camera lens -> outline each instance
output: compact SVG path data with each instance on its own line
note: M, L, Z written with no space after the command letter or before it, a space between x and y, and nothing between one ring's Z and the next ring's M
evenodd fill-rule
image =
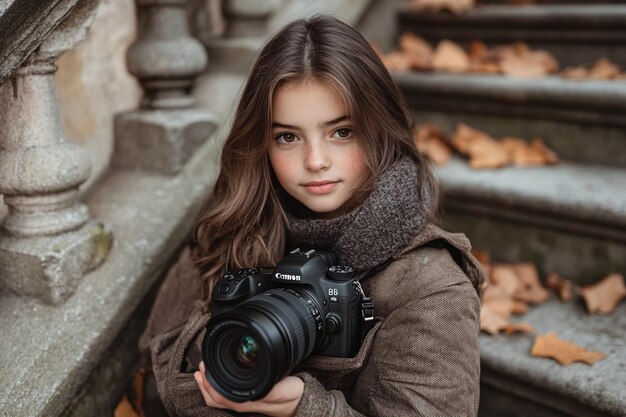
M270 290L246 300L233 309L218 315L208 322L202 348L203 359L207 370L207 378L214 388L225 397L233 401L242 402L260 398L267 394L276 383L290 372L299 363L312 352L317 340L315 317L311 313L309 307L313 305L318 308L313 299L303 290L281 288Z
M258 367L259 346L254 338L248 335L241 337L238 345L236 349L236 357L240 366L245 369L250 369Z

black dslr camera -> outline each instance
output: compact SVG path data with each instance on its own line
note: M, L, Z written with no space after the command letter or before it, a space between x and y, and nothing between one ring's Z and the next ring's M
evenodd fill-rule
M241 402L258 399L266 395L277 382L292 371L299 363L312 353L336 357L354 357L358 351L362 338L373 319L373 302L366 297L350 266L336 266L334 256L330 251L296 249L283 258L275 268L253 268L226 273L216 284L212 294L212 313L202 345L202 355L206 368L206 375L213 387L225 397L233 401Z

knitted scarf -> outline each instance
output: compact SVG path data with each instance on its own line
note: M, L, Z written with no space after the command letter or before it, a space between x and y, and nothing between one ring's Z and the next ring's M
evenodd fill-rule
M418 167L410 158L406 157L395 163L383 173L364 202L351 212L329 219L316 217L314 213L293 201L285 205L288 222L288 250L295 248L321 248L333 250L339 264L350 265L358 272L367 271L383 263L408 244L422 229L425 224L424 212L420 209L418 187Z

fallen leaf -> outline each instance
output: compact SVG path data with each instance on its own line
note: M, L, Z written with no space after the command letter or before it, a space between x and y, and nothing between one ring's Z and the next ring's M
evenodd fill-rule
M521 77L543 77L550 73L558 70L558 62L549 52L542 50L530 50L527 44L521 42L517 42L512 44L499 47L494 49L493 53L498 57L501 70L505 75Z
M531 349L531 355L538 357L552 358L562 365L568 365L576 361L580 361L591 365L600 360L604 359L606 355L600 352L593 352L578 346L574 343L560 339L552 331L544 335L538 335Z
M410 6L413 9L422 11L439 12L446 9L454 14L460 14L472 8L475 4L475 0L412 0Z
M509 137L504 137L500 142L507 151L514 165L519 166L542 165L545 163L545 158L541 152L530 147L528 143L522 139Z
M505 327L508 323L508 318L501 315L496 312L488 305L483 305L481 309L480 316L480 328L481 330L490 334L495 335L499 333L501 329Z
M517 300L532 304L538 304L544 302L549 298L550 294L542 285L535 265L528 263L520 263L516 264L512 264L512 266L520 280L521 285L514 294L514 298Z
M384 65L389 71L400 72L405 72L409 71L412 67L412 60L410 56L404 52L400 51L395 51L388 54L381 58Z
M516 294L523 284L520 280L514 268L508 264L499 264L493 266L491 273L491 279L495 286L502 289L507 296L511 297Z
M435 50L432 60L432 67L437 70L441 70L461 72L469 69L470 65L470 59L466 52L457 44L451 41L443 39L439 42Z
M473 40L469 45L467 53L471 61L483 62L489 59L491 55L489 49L486 44L479 40Z
M623 275L614 273L607 276L599 282L595 284L581 288L581 293L586 305L587 311L591 313L608 314L612 312L626 295L626 288Z
M508 335L516 333L528 333L532 334L534 333L534 329L533 328L530 324L526 323L509 323L502 328L502 331Z
M543 156L545 163L550 165L557 164L559 161L557 154L548 148L545 144L541 138L533 138L530 144L531 148Z
M413 69L430 69L432 64L433 56L434 52L432 46L424 39L410 32L406 32L399 38L399 48L403 51L411 58L411 64Z
M589 77L589 71L583 66L576 66L574 67L569 67L562 71L561 76L565 77L565 78L577 80L586 79Z
M526 166L549 165L556 164L559 160L557 155L546 146L540 138L533 139L530 144L523 139L511 137L505 137L500 140L501 144L508 153L514 165L519 166Z
M139 417L139 415L133 408L126 395L122 400L117 406L114 412L114 417Z
M545 280L545 283L548 288L551 288L557 291L561 300L564 301L570 301L573 297L573 282L553 272L548 275Z
M505 166L510 162L510 158L506 150L496 141L492 137L485 133L472 128L464 124L459 124L452 138L452 145L461 153L469 157L469 165L473 168L497 168Z
M589 71L588 76L591 79L611 79L619 75L620 71L618 66L605 58L600 58Z
M435 126L431 124L424 124L418 126L413 136L415 144L419 151L423 153L437 165L443 165L448 162L452 154L452 149L448 143L449 141L443 132Z

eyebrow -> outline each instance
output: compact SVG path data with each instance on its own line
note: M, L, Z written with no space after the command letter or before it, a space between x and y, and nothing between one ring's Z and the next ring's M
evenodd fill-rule
M348 115L344 115L326 122L322 123L321 127L328 127L349 119ZM282 123L278 122L274 122L273 124L272 122L272 129L277 127L284 128L292 129L296 130L300 130L300 128L296 126Z

